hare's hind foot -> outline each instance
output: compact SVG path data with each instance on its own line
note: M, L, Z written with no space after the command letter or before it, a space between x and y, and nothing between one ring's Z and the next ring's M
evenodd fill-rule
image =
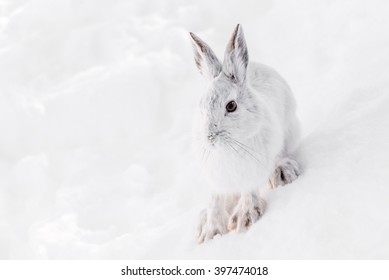
M197 239L198 243L203 243L213 239L214 236L218 235L222 235L227 234L228 230L227 226L229 215L226 208L226 200L227 200L225 195L214 195L211 200L209 206L200 213L200 217L197 230Z
M228 231L227 226L227 222L228 216L222 217L213 213L209 213L209 209L204 209L200 214L200 218L197 230L197 240L199 244L207 242L212 239L217 235L225 235Z
M279 160L273 173L269 181L270 181L270 186L271 188L275 188L279 186L284 186L284 185L292 183L301 173L299 164L294 160L289 158L284 158L280 160Z
M234 231L239 233L247 231L249 227L257 221L263 214L265 210L266 206L266 201L254 194L249 194L242 194L229 220L228 224L228 228L230 231Z

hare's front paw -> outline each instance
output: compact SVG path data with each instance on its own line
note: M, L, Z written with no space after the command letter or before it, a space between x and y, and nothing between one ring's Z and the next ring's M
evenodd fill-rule
M229 230L239 232L237 233L244 232L263 215L266 207L266 202L261 198L253 194L246 194L242 195L231 216L229 220L228 227Z
M197 237L198 243L203 243L211 240L214 236L226 234L228 231L227 227L228 215L220 212L216 212L209 210L205 209L200 213L200 217L197 232Z
M272 175L270 179L270 184L271 188L275 188L279 186L283 186L292 182L297 179L297 177L301 174L299 164L294 160L287 158L283 158L277 163L276 168Z

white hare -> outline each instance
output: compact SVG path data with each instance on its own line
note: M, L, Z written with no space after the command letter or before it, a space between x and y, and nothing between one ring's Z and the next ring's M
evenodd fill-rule
M242 28L238 24L227 46L222 64L207 44L194 34L190 33L192 40L196 64L202 74L209 82L207 92L201 99L199 109L195 119L194 132L194 146L201 162L207 181L214 193L209 207L201 212L197 238L200 243L211 239L217 234L224 234L230 231L242 232L259 219L265 209L265 201L259 197L259 187L268 185L269 181L272 188L289 183L296 179L300 172L298 163L290 157L299 143L299 124L295 112L295 100L289 87L282 77L270 67L261 64L250 62Z

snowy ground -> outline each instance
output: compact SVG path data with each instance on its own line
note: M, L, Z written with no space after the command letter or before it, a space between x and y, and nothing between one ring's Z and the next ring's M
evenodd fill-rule
M235 1L194 1L57 0L1 0L0 5L0 258L25 259L165 258L278 259L389 258L389 20L389 1L246 1L238 6ZM194 64L187 31L194 31L210 44L220 57L237 22L243 25L251 58L272 66L286 78L295 93L304 136L300 151L305 173L294 183L269 194L267 214L245 234L228 234L202 246L196 244L194 236L198 212L206 206L209 196L190 150L190 130L192 114L205 85Z

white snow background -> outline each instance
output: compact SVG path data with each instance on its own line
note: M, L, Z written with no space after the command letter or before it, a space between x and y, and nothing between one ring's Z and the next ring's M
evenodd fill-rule
M7 259L253 259L380 259L389 257L389 1L275 1L222 1L30 0L1 0L0 5L0 259ZM272 66L286 78L296 97L303 133L300 151L304 174L292 184L269 193L267 213L245 234L228 234L203 245L196 245L195 232L198 213L207 205L210 194L204 184L191 151L191 124L194 109L206 85L194 63L188 32L195 32L213 48L220 58L237 22L242 24L248 45L250 58Z

